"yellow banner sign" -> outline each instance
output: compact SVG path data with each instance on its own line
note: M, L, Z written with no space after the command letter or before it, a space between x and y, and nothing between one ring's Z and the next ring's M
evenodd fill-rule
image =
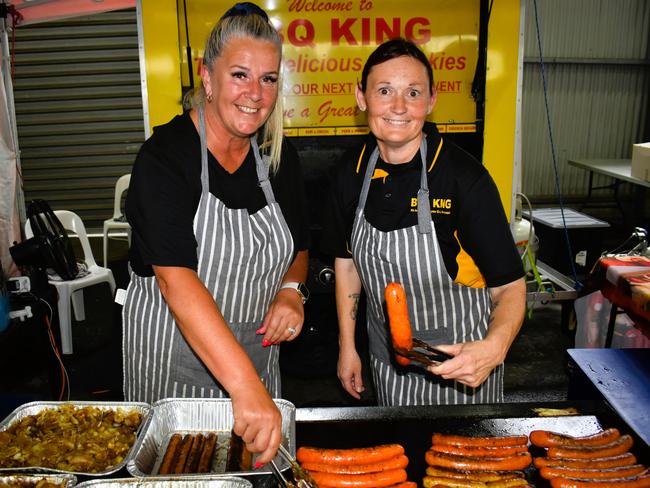
M285 127L290 135L335 135L359 133L366 124L365 115L358 110L354 96L355 85L359 82L365 60L378 45L391 38L402 37L412 40L423 50L432 65L438 100L430 119L449 132L475 132L476 109L471 90L478 56L479 0L265 0L256 2L266 10L283 39L283 86ZM196 84L200 82L200 62L205 41L213 24L232 3L212 0L189 0L187 14ZM185 32L184 19L180 18L180 32Z

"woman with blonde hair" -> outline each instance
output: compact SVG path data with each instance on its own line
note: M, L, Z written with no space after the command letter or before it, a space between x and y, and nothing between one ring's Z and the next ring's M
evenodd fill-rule
M132 272L123 313L124 333L124 399L151 402L167 397L231 397L233 404L236 431L262 464L272 460L281 439L281 416L272 399L280 396L279 343L297 338L303 324L308 240L307 213L299 158L295 150L282 138L282 114L280 88L281 42L265 11L246 1L229 9L213 29L206 44L201 74L202 85L193 98L191 109L162 126L143 144L134 166L125 210L133 232L130 260Z

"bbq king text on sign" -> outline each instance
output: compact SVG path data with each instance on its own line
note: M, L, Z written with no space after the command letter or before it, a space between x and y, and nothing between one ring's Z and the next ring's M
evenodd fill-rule
M363 66L370 53L385 40L400 36L411 40L422 49L432 64L438 100L430 119L438 123L442 131L475 132L476 108L470 92L478 56L479 0L347 0L338 1L316 0L257 0L267 12L283 39L283 87L285 128L290 135L316 135L351 134L365 131L365 115L357 109L353 89L360 79ZM213 24L233 1L187 0L187 13L195 85L200 82L200 67L205 41ZM186 57L182 73L186 85L189 77ZM179 18L179 32L186 33L182 14ZM185 45L180 50L185 54Z

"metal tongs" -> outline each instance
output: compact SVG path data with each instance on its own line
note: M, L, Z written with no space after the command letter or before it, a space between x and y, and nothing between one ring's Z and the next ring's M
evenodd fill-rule
M409 350L404 348L396 347L394 349L397 354L427 366L437 365L449 359L453 358L453 356L436 348L421 340L414 338L412 340L413 344L413 348ZM423 349L427 352L417 351L415 348Z
M273 460L270 463L273 471L281 486L285 488L318 488L318 486L306 470L304 470L284 447L283 445L279 445L279 453L290 465L295 483L295 484L287 480L281 472Z

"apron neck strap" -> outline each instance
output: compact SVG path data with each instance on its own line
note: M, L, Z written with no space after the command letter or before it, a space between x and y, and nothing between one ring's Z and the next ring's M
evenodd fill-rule
M259 185L263 191L268 205L275 203L275 199L269 178L269 171L270 161L268 156L261 157L258 145L255 135L250 137L250 141L256 162L256 171ZM208 152L204 113L204 106L199 106L198 111L199 127L199 131L201 147L201 179L202 191L204 194L209 192Z
M428 188L426 163L427 147L426 135L423 132L419 150L421 158L421 170L420 187L417 194L417 198L418 204L417 208L418 224L418 231L422 234L427 234L432 232L431 211ZM378 145L371 154L365 174L357 209L363 210L365 207L372 177L379 155Z

